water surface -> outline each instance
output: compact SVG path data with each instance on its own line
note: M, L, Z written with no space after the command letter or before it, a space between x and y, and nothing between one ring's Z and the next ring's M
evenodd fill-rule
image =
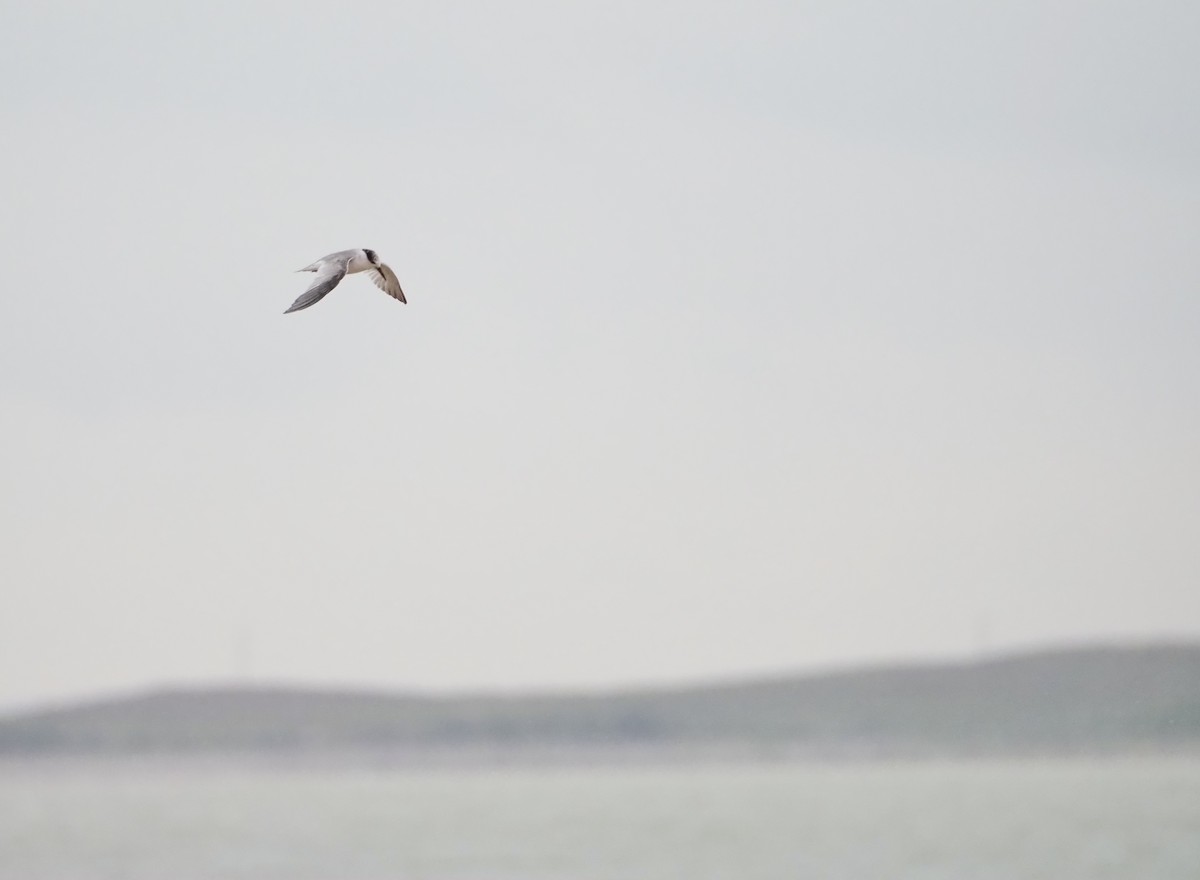
M798 878L918 880L1100 880L1193 880L1200 875L1200 759L1163 759L818 763L745 763L698 766L411 768L256 766L235 763L87 762L0 765L0 878L16 880L224 880L381 880L386 877L431 880L790 880Z

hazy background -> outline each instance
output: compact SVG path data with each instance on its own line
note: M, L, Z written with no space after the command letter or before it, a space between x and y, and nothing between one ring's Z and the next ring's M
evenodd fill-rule
M452 689L597 686L812 668L878 659L949 656L1049 642L1200 637L1200 8L1193 2L345 3L307 8L280 3L24 3L0 2L0 250L6 275L0 315L0 708L160 683L241 679ZM280 315L307 283L291 270L347 247L373 247L397 271L410 302L402 307L356 276L308 312Z

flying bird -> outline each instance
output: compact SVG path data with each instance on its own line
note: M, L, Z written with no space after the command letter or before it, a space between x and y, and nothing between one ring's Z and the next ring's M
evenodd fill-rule
M395 274L387 265L381 262L375 251L368 249L353 249L333 253L297 271L317 273L313 283L303 292L285 312L285 314L308 308L316 303L337 286L346 275L366 271L375 285L388 294L402 303L406 303L406 299Z

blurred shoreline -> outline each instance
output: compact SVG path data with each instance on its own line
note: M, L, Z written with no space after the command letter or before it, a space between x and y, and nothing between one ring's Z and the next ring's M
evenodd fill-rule
M1135 648L1093 648L1029 654L969 663L892 667L681 688L597 694L430 696L277 687L167 690L0 719L0 767L77 761L399 768L698 764L1065 757L1194 756L1200 753L1200 646L1167 645Z

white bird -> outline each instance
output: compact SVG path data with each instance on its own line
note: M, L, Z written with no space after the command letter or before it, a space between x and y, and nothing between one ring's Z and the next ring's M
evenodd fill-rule
M396 276L388 266L380 261L375 251L368 249L353 249L333 253L297 271L316 273L317 276L308 289L304 291L284 313L289 313L307 308L313 305L334 289L347 274L369 271L371 279L376 286L402 303L407 302Z

